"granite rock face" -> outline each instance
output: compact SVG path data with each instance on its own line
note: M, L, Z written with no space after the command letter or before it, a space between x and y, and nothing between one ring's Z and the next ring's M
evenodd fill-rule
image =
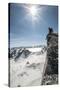
M47 64L44 76L43 75L42 85L47 85L58 84L58 34L52 31L54 30L51 28L49 28L49 32L47 36Z
M49 28L49 32L47 36L47 57L48 61L46 71L47 74L58 74L58 34L53 32L52 28Z

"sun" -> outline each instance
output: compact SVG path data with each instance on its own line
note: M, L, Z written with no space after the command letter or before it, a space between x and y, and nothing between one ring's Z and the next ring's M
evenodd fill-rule
M32 16L36 16L37 12L37 10L35 6L31 6L29 9L29 11Z

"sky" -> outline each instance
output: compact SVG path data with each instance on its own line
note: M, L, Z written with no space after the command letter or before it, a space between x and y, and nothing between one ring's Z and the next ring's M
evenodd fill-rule
M33 5L29 4L23 4L15 3L11 3L10 6L10 34L9 32L10 36L10 47L14 47L29 46L43 45L47 45L46 44L47 39L46 41L46 36L48 33L48 27L52 27L54 31L54 32L58 32L58 6L53 6L43 5L35 4L37 5L31 4ZM34 9L31 8L34 7L36 8ZM34 10L36 11L34 12L33 10Z

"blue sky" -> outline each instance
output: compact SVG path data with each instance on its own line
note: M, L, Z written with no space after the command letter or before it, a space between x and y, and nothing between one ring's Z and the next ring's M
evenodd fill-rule
M10 46L13 47L27 46L38 45L46 45L46 36L48 32L48 27L52 27L54 31L54 32L58 32L58 7L56 6L38 5L33 5L36 6L36 14L33 18L32 16L27 9L28 7L29 9L30 4L23 4L13 3L11 4L10 5Z

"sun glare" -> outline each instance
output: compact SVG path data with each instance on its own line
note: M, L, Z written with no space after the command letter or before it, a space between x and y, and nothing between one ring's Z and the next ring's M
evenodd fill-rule
M35 6L32 6L28 9L30 10L30 14L33 16L35 16L37 14L37 10Z
M27 12L27 16L29 16L32 20L33 23L35 21L38 22L38 18L40 17L39 14L40 11L41 13L41 9L39 8L35 5L30 5L25 7L23 8L25 8Z

